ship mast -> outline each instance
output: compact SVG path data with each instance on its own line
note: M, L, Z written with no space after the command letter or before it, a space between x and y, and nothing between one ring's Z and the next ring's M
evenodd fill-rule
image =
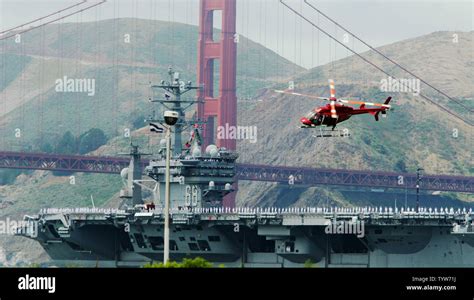
M153 97L148 100L159 103L165 110L176 111L179 115L179 121L174 126L174 131L172 131L172 156L180 156L183 150L182 135L183 130L192 125L197 123L194 121L187 121L185 118L185 111L191 107L194 104L199 102L199 100L183 100L181 96L186 93L192 90L196 90L202 88L199 86L193 86L191 81L185 82L180 79L180 73L174 71L170 66L168 69L169 81L161 80L160 85L150 85L153 92ZM155 99L155 94L157 93L156 89L161 89L165 91L164 98L159 99ZM154 116L147 121L154 122L164 123L164 121L161 117L157 118Z

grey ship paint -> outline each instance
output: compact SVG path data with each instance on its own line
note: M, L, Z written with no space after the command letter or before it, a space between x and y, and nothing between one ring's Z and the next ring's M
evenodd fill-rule
M174 160L171 167L172 218L170 252L171 259L178 260L187 257L202 257L214 263L237 267L301 267L309 260L321 267L474 267L474 236L471 210L452 209L401 209L364 207L358 208L224 208L220 206L223 197L232 190L228 188L233 181L236 154L221 150L215 158L206 153L199 157L187 156ZM147 211L142 204L122 209L79 208L71 209L43 209L37 216L29 217L26 222L38 224L38 240L56 264L72 262L92 266L99 260L99 266L138 267L149 261L161 261L163 254L163 206L160 200L154 210ZM164 183L164 160L159 158L151 161L145 172L159 184L155 190L159 199L163 199ZM132 171L140 164L138 153L133 153L125 182L130 182L121 193L124 198L135 203L138 199L132 199L131 186L142 178L127 178L141 173ZM342 231L329 232L328 225L343 224L364 224L357 227L342 227ZM364 232L344 232L344 228L363 228Z

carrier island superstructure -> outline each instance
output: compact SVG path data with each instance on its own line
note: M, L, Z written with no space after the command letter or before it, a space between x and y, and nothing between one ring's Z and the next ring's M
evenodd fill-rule
M184 121L184 110L194 102L182 100L181 94L196 88L180 80L178 74L170 70L170 81L153 87L167 90L164 99L155 101L178 112L182 118L173 131L173 155L170 165L170 196L171 210L170 259L178 261L184 258L202 257L216 264L223 264L229 267L302 267L310 263L318 267L474 267L474 236L471 210L446 208L396 208L378 207L250 208L246 207L232 208L223 207L222 199L233 190L237 153L211 145L201 150L197 122ZM130 166L121 172L124 186L120 193L123 203L120 208L91 208L43 209L35 216L25 216L28 226L36 229L19 228L18 234L37 240L51 258L54 265L71 264L107 267L139 267L150 261L162 261L164 242L164 207L165 173L164 143L160 143L160 150L143 169L138 147L131 145ZM181 132L191 128L192 136L186 147L182 147Z

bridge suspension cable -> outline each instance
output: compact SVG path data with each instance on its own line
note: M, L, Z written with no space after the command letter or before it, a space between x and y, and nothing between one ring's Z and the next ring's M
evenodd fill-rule
M24 26L32 24L38 21L40 21L60 13L71 9L72 8L82 5L82 4L87 2L88 1L84 0L83 1L67 7L63 9L59 10L47 15L22 24L16 26L12 28L6 30L0 31L0 35L14 30L20 28L24 27Z
M47 25L58 21L64 19L95 7L102 4L106 2L106 0L102 0L102 1L81 9L68 14L43 23L40 25L16 32L15 33L0 37L0 40L4 40L9 38L14 37L18 34L22 34L31 31L35 29L41 28ZM40 18L41 19L47 18L45 17L47 16ZM20 26L20 27L24 25L24 24Z

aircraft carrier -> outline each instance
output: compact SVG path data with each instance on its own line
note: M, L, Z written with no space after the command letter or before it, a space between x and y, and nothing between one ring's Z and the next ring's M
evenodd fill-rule
M229 267L301 267L305 266L328 267L474 267L474 236L471 209L435 208L362 207L253 208L247 207L231 208L222 206L223 198L234 191L235 160L239 157L235 152L212 145L202 148L199 138L199 122L184 120L185 111L194 101L181 100L181 94L200 87L192 87L190 82L183 84L178 74L170 69L170 81L152 87L166 90L165 99L156 101L179 113L181 119L172 130L173 149L170 164L170 259L179 261L184 258L203 257L216 265L223 264ZM26 223L16 234L37 240L51 258L54 265L70 264L106 267L139 267L148 262L162 260L164 247L164 212L166 159L166 141L161 141L157 155L152 157L148 166L142 171L141 154L137 146L131 145L129 168L122 170L123 189L119 192L123 202L120 208L96 208L42 209L37 215L25 216ZM190 127L192 134L185 148L182 142L182 133Z

